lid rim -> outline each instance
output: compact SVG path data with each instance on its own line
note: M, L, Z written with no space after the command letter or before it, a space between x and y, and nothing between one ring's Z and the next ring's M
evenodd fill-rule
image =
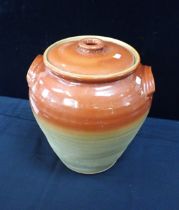
M77 80L92 81L104 81L118 79L125 76L126 75L133 73L139 64L140 62L140 56L136 50L133 47L126 43L122 41L112 38L102 36L90 35L84 35L80 36L76 36L68 38L63 39L56 42L49 46L45 51L43 55L43 58L45 66L59 75ZM131 65L131 66L116 73L104 74L97 74L99 75L93 74L89 74L75 73L67 71L58 67L54 65L48 60L48 56L47 56L50 49L59 44L65 43L71 41L75 41L80 40L85 38L94 38L103 39L101 40L112 42L121 46L127 49L134 57L134 64Z

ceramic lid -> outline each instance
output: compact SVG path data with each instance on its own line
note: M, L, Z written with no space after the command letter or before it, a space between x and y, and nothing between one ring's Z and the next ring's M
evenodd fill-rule
M140 58L136 50L129 45L121 41L114 39L106 37L98 36L79 36L62 40L55 43L48 48L47 49L44 54L44 61L46 66L57 73L63 76L70 77L74 79L87 80L107 80L121 77L134 71L139 63L140 62Z

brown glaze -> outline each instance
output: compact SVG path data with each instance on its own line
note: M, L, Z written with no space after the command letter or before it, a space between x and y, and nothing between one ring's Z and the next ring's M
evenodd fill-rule
M28 71L27 77L30 89L29 92L32 109L36 115L53 124L66 129L72 129L78 131L90 131L95 132L106 131L115 129L119 129L137 120L147 114L150 108L152 100L152 95L155 90L154 82L151 70L149 66L138 65L133 73L124 75L120 79L108 81L101 83L96 82L92 83L85 81L85 80L81 82L62 78L62 76L42 63L42 56L38 56ZM83 65L78 67L75 63L76 68L72 68L75 57L72 51L70 55L67 59L62 53L62 60L66 59L66 65L71 66L72 70L82 74L82 70L90 74L90 69L87 64L91 61L88 57L84 59ZM53 62L60 68L61 62L59 55L56 55L58 48L53 48L48 54L49 58L53 58ZM132 65L133 59L130 52L126 52L127 59L126 63L120 64L118 65L119 71L126 65L126 67ZM93 72L97 74L97 69L105 75L105 71L95 63L96 67ZM117 71L117 64L114 64L111 71ZM92 55L92 59L96 59L96 54ZM76 45L76 43L70 43L71 46ZM72 63L68 64L69 60ZM108 65L108 70L111 68ZM84 52L88 54L90 52Z
M68 41L61 41L56 43L51 46L45 51L44 58L45 65L57 73L64 77L72 78L76 80L85 81L98 81L111 80L111 78L115 78L120 77L127 73L131 73L135 69L139 62L139 57L137 53L134 49L128 50L128 45L122 42L116 43L115 44L114 39L104 39L102 40L98 38L89 37L87 38L75 39L71 39Z
M84 41L70 41L72 42L57 45L50 50L47 55L49 62L59 68L65 69L65 70L73 73L84 74L92 74L94 75L114 73L118 72L131 66L134 64L134 56L126 49L120 46L113 43L108 42L104 42L104 44L100 43L100 44L105 46L98 48L99 44L93 45L87 45L87 43L85 47Z
M138 119L148 112L150 107L152 98L148 97L148 92L144 92L142 81L144 74L142 65L140 68L133 74L120 80L109 83L99 84L92 84L73 82L60 78L47 69L41 73L38 80L30 91L30 100L34 113L43 118L61 127L70 128L77 130L94 131L104 131L112 129L118 129Z
M29 68L27 76L27 80L29 88L32 88L34 84L37 79L38 76L40 72L44 71L44 68L43 59L42 55L38 55L38 57L37 55L33 62Z

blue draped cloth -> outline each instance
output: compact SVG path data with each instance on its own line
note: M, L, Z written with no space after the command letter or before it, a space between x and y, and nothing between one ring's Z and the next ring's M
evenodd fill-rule
M27 100L4 97L0 97L0 210L94 210L179 210L179 122L176 121L148 118L135 138L123 155L111 169L103 173L92 175L85 175L76 173L66 168L52 150L42 132L38 126L32 114Z

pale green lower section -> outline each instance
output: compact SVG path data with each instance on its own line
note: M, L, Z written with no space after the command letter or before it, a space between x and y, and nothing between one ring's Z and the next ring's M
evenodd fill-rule
M55 126L51 125L45 121L40 120L36 118L40 127L46 136L49 143L52 148L57 155L66 166L71 169L77 172L82 173L89 174L98 173L106 170L112 166L122 154L130 143L137 133L142 124L145 119L145 116L136 122L125 128L111 132L95 133L83 132L72 132L64 130L61 130Z

